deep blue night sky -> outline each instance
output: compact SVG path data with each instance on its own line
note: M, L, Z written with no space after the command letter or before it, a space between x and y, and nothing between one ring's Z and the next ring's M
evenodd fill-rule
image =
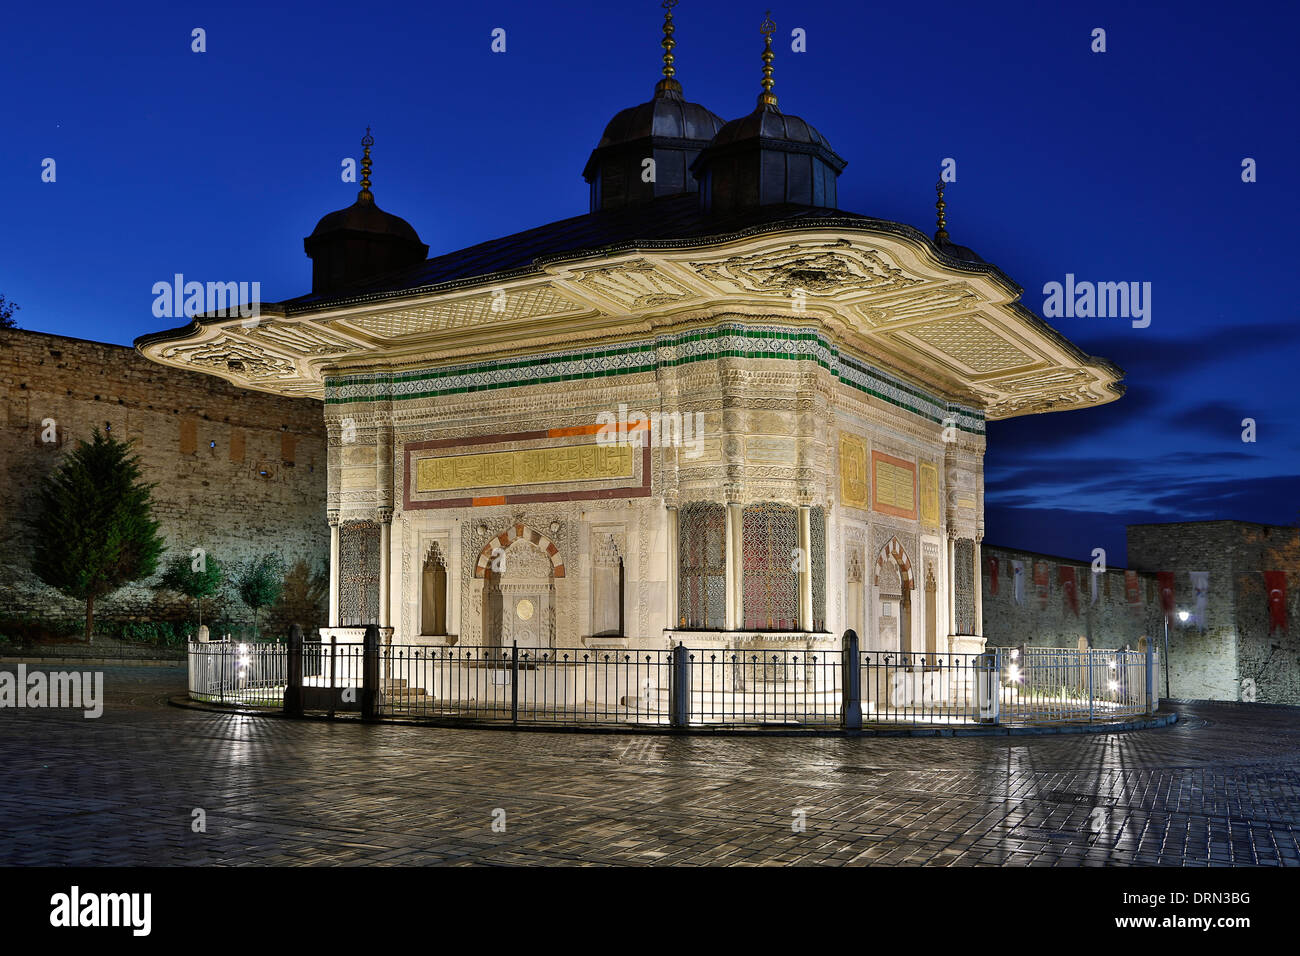
M1173 3L877 3L825 1L777 6L776 90L783 110L812 121L849 163L839 182L840 207L933 230L933 187L942 157L957 159L957 182L949 188L949 231L1026 288L1025 305L1042 314L1044 283L1065 278L1152 282L1152 325L1135 330L1126 319L1053 319L1053 324L1084 349L1126 368L1128 396L1104 408L991 423L987 461L987 541L1080 558L1102 545L1115 565L1123 562L1125 522L1221 518L1293 523L1300 505L1300 429L1294 403L1298 333L1293 285L1297 211L1294 185L1297 4ZM352 203L357 187L340 181L340 162L373 125L376 201L414 224L433 255L587 211L582 168L606 121L619 109L648 99L659 74L661 8L652 0L606 4L497 0L485 4L185 3L10 5L0 79L7 147L0 160L6 190L0 293L23 306L16 319L27 329L127 344L140 334L177 324L152 317L152 285L179 272L198 280L259 280L267 302L307 292L311 273L301 242L322 214ZM728 119L751 111L759 85L762 6L686 0L676 9L678 74L687 96ZM492 28L507 29L507 53L489 51ZM807 53L789 52L792 28L807 30ZM1106 29L1108 53L1090 52L1092 28ZM207 53L190 52L192 28L207 30ZM1242 418L1257 419L1258 442L1241 442ZM1259 182L1242 183L1242 158L1257 160ZM43 158L57 160L57 182L41 182Z

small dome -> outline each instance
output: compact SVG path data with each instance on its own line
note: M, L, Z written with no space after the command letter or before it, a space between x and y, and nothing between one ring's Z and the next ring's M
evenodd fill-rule
M583 170L583 177L591 186L590 210L594 212L634 205L662 197L697 192L699 186L689 170L699 154L723 125L722 119L703 106L685 100L676 81L666 78L658 84L654 97L650 101L622 110L609 122ZM654 177L648 181L644 175L647 159L654 160Z
M719 148L735 142L760 138L817 146L833 152L829 142L810 124L799 117L765 109L759 109L747 115L725 123L713 139L711 146Z
M360 198L349 207L329 213L320 219L307 241L316 240L328 234L343 232L367 233L379 236L391 236L419 243L420 239L416 231L406 220L382 210L372 201Z
M663 95L657 95L649 101L620 111L607 125L597 145L598 150L651 137L662 137L700 141L701 146L713 138L724 124L722 119L702 105L686 101L679 93L668 93Z
M320 219L310 236L304 239L304 250L313 263L312 290L313 294L334 294L348 289L376 276L423 262L429 250L406 220L381 210L375 203L370 180L372 163L370 149L374 141L368 130L362 141L363 148L361 188L356 201L349 207L329 213Z

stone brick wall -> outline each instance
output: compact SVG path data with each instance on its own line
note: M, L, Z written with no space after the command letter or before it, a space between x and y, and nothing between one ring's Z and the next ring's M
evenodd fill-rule
M1300 529L1232 521L1212 521L1129 526L1128 553L1135 568L1175 571L1175 599L1177 608L1194 610L1195 599L1188 571L1209 571L1209 599L1204 632L1192 623L1176 627L1171 635L1171 662L1177 664L1182 648L1190 670L1202 674L1213 692L1198 696L1237 700L1251 697L1260 702L1300 704L1300 622L1297 618L1300 581ZM1288 628L1271 630L1262 571L1279 570L1288 572ZM1230 655L1222 646L1231 645Z
M1079 635L1089 636L1093 647L1135 646L1143 634L1163 647L1164 629L1158 594L1158 571L1174 572L1174 608L1190 613L1187 623L1174 622L1169 635L1169 695L1176 698L1236 700L1300 704L1300 529L1230 521L1130 525L1127 546L1131 567L1139 572L1142 608L1129 608L1124 594L1124 569L1111 567L1103 574L1098 602L1090 609L1087 562L988 545L983 548L984 633L990 645L1076 646ZM1288 571L1288 627L1271 629L1263 573L1266 569ZM1056 568L1073 565L1079 584L1079 616L1068 609ZM1204 620L1197 620L1192 570L1209 572L1209 587ZM1026 573L1024 606L1012 600L1011 560L1024 561ZM1046 562L1050 574L1047 605L1042 607L1033 582L1034 562ZM995 557L999 562L999 593L994 596L987 561ZM1163 694L1165 679L1163 664L1157 680Z
M85 608L42 584L30 571L35 493L40 480L79 439L88 438L95 426L134 441L147 480L155 483L154 508L170 553L201 546L228 566L272 550L280 553L291 567L301 561L313 571L327 568L329 534L325 518L326 473L325 432L320 402L241 390L215 377L164 368L125 347L18 330L0 330L0 557L0 614L80 620ZM143 586L129 586L97 605L97 619L179 619L193 613L187 600ZM248 611L230 594L208 611L220 612L223 603L231 619L248 620ZM58 442L43 442L44 421L53 420ZM305 616L323 615L319 603L297 594L292 599L315 605Z
M1021 643L1049 647L1076 647L1080 636L1088 637L1092 647L1105 648L1136 647L1140 636L1162 634L1152 575L1143 577L1141 583L1142 605L1134 609L1126 602L1124 569L1110 566L1100 576L1097 602L1091 603L1090 581L1091 563L1044 554L986 544L982 546L983 626L985 638L990 646L1013 646ZM1057 570L1060 566L1073 567L1077 584L1077 616L1068 604ZM1012 560L1025 563L1024 605L1015 603ZM1048 585L1045 607L1034 583L1034 565L1047 565ZM993 594L989 560L999 561L998 593Z

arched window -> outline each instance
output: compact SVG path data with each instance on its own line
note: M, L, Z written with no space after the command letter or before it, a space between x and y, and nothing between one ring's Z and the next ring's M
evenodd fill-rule
M681 507L679 514L678 541L678 589L679 627L721 630L725 625L726 574L725 567L725 509L723 505L711 503L692 503Z
M430 547L424 562L421 578L421 634L428 636L447 635L447 577L445 561L438 545L435 541Z
M742 513L743 535L743 628L758 630L798 630L798 550L797 513L796 508L769 502L744 506Z

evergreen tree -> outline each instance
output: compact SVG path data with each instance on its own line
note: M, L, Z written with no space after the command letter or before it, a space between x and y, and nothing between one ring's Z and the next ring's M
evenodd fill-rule
M130 446L96 430L90 442L83 441L44 479L38 493L40 511L35 522L36 540L32 569L41 580L68 596L86 602L85 639L92 642L94 603L128 583L154 574L164 545L152 514L152 485L141 482L139 457L132 455Z
M202 626L202 600L219 592L225 580L225 571L216 558L205 553L200 558L182 554L174 555L166 565L157 589L174 591L195 601L198 617L198 625Z
M257 626L257 615L261 608L273 605L278 601L284 588L285 566L284 561L278 555L271 553L247 564L241 571L236 582L237 593L244 604L252 610L255 631Z

